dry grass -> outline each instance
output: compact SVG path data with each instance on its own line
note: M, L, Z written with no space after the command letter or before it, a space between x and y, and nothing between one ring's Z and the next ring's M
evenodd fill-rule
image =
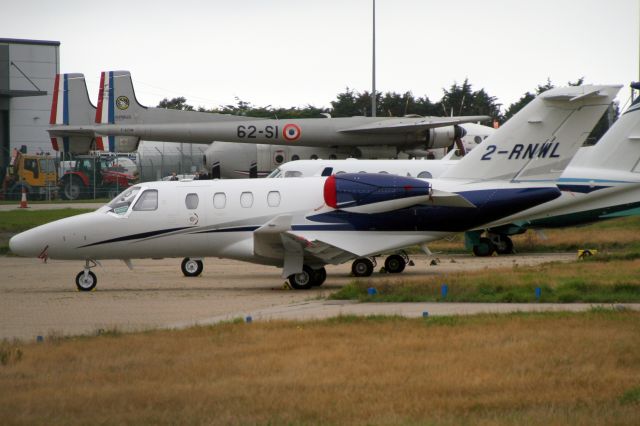
M426 320L341 318L324 322L229 324L183 331L104 336L57 341L21 346L22 358L0 366L0 417L5 424L179 424L299 424L303 423L344 424L636 424L640 417L639 390L640 380L640 313L596 311L585 314L558 314L431 318Z

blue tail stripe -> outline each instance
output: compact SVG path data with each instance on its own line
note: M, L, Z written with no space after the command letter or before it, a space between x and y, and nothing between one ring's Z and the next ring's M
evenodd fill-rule
M63 152L69 152L70 150L70 144L69 137L64 137L62 138L63 142Z
M108 141L109 151L111 152L115 152L115 136L108 136Z
M68 75L64 73L63 94L63 124L68 125L69 123L69 114L68 91Z
M114 106L115 102L114 95L113 76L113 72L111 70L109 73L109 94L108 117L108 122L109 124L113 124L115 123L114 116Z

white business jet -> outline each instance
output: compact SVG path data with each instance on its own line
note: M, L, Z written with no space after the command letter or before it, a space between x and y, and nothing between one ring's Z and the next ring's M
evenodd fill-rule
M277 179L220 181L150 182L131 187L97 211L49 223L14 236L10 241L10 250L18 255L44 258L85 260L85 268L75 276L78 290L92 290L98 279L90 269L101 259L122 259L128 264L134 258L186 257L182 268L193 274L202 272L202 257L224 257L280 267L295 289L306 289L322 284L326 277L325 266L438 239L453 233L475 228L556 198L561 195L554 182L582 143L582 135L589 132L617 93L619 86L583 86L552 89L539 96L478 147L444 173L443 178L427 180L383 174L345 174L302 179Z

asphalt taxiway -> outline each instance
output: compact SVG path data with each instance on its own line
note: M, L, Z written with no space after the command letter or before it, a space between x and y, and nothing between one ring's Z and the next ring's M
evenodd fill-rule
M83 267L82 262L49 260L46 264L39 260L7 256L0 259L0 339L34 339L38 336L90 334L109 329L131 331L161 328L179 328L251 316L253 320L326 318L330 316L351 314L362 315L378 314L412 316L465 314L538 310L582 310L591 308L590 304L468 304L452 303L366 304L325 300L327 296L350 281L350 264L328 267L328 280L322 287L306 291L285 290L278 268L250 264L224 259L205 259L205 268L201 277L187 278L180 271L180 259L146 260L133 261L133 272L121 261L105 261L93 271L98 275L98 286L94 292L76 292L74 277ZM477 258L467 255L440 256L438 265L430 266L431 257L413 256L416 265L397 275L375 273L369 280L372 285L382 280L393 280L448 272L531 265L552 261L568 261L575 258L575 254L530 254L488 258Z

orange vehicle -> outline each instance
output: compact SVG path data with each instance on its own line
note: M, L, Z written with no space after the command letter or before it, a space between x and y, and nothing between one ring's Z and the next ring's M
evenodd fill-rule
M23 187L25 189L30 199L38 199L43 200L55 198L57 190L57 177L55 159L48 155L35 155L25 154L14 149L10 162L2 182L2 196L6 199L20 199Z

